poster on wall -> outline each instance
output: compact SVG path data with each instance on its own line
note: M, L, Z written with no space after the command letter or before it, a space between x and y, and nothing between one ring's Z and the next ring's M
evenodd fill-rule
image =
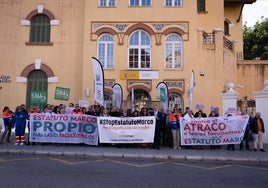
M33 104L46 104L47 102L47 92L45 91L31 91L30 96L30 103Z
M55 96L54 98L58 100L62 100L67 101L69 100L70 93L70 89L68 88L56 87L55 92Z

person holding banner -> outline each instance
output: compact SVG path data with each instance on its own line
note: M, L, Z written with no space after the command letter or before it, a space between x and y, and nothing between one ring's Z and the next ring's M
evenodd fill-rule
M212 109L209 115L209 117L218 117L218 116L217 112L213 109L213 111ZM217 149L217 146L215 145L210 145L210 149Z
M153 111L148 114L151 116L155 116L156 119L155 128L154 142L152 146L152 149L158 149L159 151L160 147L161 131L162 114L159 110L159 109L158 105L154 105Z
M243 139L240 144L240 151L242 151L244 147L243 141L245 141L245 148L250 151L251 151L249 144L250 136L249 138L250 134L250 125L252 121L252 117L248 114L245 109L244 108L241 112L241 115L247 115L247 113L249 116L249 120L247 124L243 138Z
M142 107L140 112L140 116L149 116L148 111L145 107ZM147 143L143 143L142 146L142 148L147 148L149 144Z
M227 150L231 150L235 151L235 145L233 144L228 144L227 146ZM227 114L227 118L228 117L232 116L232 114Z
M178 110L176 107L172 110L174 111L169 115L169 123L168 123L171 129L173 141L173 149L181 149L180 144L181 144L180 141L181 138L180 133L180 119L182 116L182 115Z
M254 135L253 136L254 147L254 151L257 151L257 147L259 143L259 145L260 151L265 152L265 150L263 148L263 134L265 131L263 119L262 120L261 115L258 111L255 116L252 120L251 125L251 130Z
M83 114L82 110L80 109L79 104L76 104L74 110L72 112L73 116L75 114Z
M186 107L186 111L183 117L185 117L183 118L189 121L191 121L191 118L194 118L194 115L192 109L190 107Z
M187 122L191 122L191 119L195 117L194 116L192 109L190 107L186 107L185 110L186 110L183 116L183 117ZM186 149L193 149L193 146L189 145L190 146L185 146Z
M120 117L121 115L121 113L120 113L118 108L117 107L113 107L110 113L108 114L112 117Z

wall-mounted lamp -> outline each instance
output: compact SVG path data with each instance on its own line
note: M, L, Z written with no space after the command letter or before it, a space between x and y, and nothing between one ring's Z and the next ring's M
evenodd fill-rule
M205 75L204 71L201 70L200 72L200 76L204 76Z

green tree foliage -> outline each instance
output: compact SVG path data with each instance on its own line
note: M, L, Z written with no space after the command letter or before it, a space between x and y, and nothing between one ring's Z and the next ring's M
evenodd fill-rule
M243 47L244 53L244 59L250 60L255 59L263 59L267 60L268 58L268 18L261 17L261 20L255 23L256 24L252 27L247 27L246 24L243 27L243 37L244 43Z

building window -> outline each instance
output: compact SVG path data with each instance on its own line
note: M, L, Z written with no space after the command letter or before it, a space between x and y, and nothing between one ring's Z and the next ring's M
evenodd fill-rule
M103 68L114 68L114 41L113 36L112 36L109 34L104 34L99 38L98 45L98 58L102 64Z
M50 32L51 28L50 21L49 17L43 14L39 14L35 16L31 22L30 37L30 42L33 43L49 43L50 41Z
M171 7L178 6L182 6L182 0L165 0L165 6Z
M197 11L200 12L206 12L206 0L197 0Z
M111 110L113 106L113 99L112 95L111 95L108 93L104 93L104 106L109 110Z
M179 109L180 107L183 112L184 107L184 103L183 99L181 95L176 93L170 93L169 96L169 109L173 109L175 107Z
M174 69L175 68L182 68L182 40L180 36L176 34L172 34L168 36L165 42L165 68L170 68Z
M104 7L115 7L116 5L116 0L99 0L99 6Z
M129 2L129 6L152 6L152 0L130 0Z
M230 35L229 30L229 23L226 21L224 21L224 34L226 35Z
M149 69L151 66L151 40L149 35L145 31L139 30L132 34L129 40L129 68L132 69Z

